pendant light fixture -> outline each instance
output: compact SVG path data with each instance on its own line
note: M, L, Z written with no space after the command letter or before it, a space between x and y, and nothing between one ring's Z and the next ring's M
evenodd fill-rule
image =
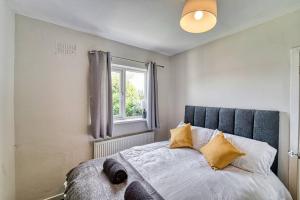
M216 25L217 21L217 4L216 0L186 0L184 6L180 23L181 28L186 31L192 33L199 33L206 32L210 30Z

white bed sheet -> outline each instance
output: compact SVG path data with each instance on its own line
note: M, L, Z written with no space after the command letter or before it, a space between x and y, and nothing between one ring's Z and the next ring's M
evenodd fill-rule
M279 180L276 175L272 173L266 176L253 173L231 166L226 167L225 169L216 171L210 168L202 154L193 149L168 149L168 142L159 142L143 146L134 147L120 153L144 178L147 181L156 189L163 198L167 200L244 200L288 200L292 199L290 194L283 184Z

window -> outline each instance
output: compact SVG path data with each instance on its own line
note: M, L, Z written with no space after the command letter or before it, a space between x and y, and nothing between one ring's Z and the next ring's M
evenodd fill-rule
M112 82L112 90L113 108L113 116L121 116L121 82L121 77L122 71L120 70L114 70L111 72Z
M140 119L145 117L146 97L146 70L144 69L130 67L118 65L112 65L112 70L111 74L112 78L112 87L113 107L113 111L114 119L118 120L135 119L139 118Z

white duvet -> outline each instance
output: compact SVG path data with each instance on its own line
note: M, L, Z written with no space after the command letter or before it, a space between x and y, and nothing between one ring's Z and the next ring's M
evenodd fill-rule
M288 191L273 172L267 176L251 173L232 166L229 166L222 170L216 171L210 168L202 155L195 150L189 149L168 149L168 142L160 142L142 146L135 147L121 152L121 156L127 160L157 191L165 200L242 200L275 200L292 199Z

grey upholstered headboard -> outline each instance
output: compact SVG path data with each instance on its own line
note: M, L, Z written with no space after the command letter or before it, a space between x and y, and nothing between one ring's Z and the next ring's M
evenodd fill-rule
M212 107L190 106L185 106L185 114L184 123L191 123L191 125L196 126L203 127L211 129L217 129L224 132L257 140L266 142L273 147L278 150L279 134L279 111L250 110L244 109L220 108ZM278 152L271 169L277 175L278 162Z

